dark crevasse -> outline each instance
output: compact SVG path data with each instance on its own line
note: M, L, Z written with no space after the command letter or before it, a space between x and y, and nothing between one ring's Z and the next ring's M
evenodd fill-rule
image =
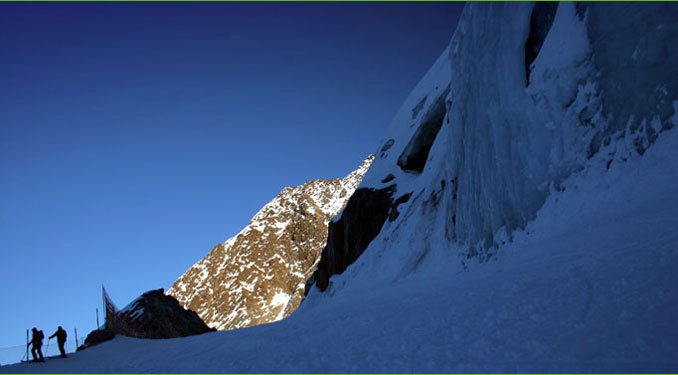
M525 66L526 86L528 86L531 66L537 57L547 35L553 23L558 6L558 2L539 2L535 4L530 17L530 30L525 45Z
M436 100L427 113L418 128L400 156L397 163L403 171L421 173L423 170L431 148L436 137L442 126L447 110L445 102L447 96L450 90L449 86Z

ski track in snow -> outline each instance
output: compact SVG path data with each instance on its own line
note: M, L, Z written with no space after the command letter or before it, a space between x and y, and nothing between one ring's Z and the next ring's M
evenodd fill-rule
M177 339L147 340L118 337L112 341L70 356L68 360L51 360L44 364L24 364L1 367L0 372L210 372L658 372L675 372L678 368L678 327L673 322L678 314L678 275L678 158L678 131L667 131L645 155L613 166L609 172L586 171L574 177L564 192L552 194L531 226L502 248L493 262L472 265L464 272L442 272L442 258L429 260L420 271L399 280L362 289L340 289L321 294L314 290L296 313L285 320L262 326ZM558 218L571 225L557 225Z

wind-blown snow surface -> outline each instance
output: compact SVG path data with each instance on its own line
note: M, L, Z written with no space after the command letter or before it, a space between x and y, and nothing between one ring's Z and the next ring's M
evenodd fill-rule
M678 176L678 131L669 129L643 157L635 156L609 167L578 172L564 184L564 190L550 195L534 221L488 263L470 264L467 272L444 272L452 259L426 258L420 266L424 271L365 289L350 283L326 294L313 290L297 312L285 320L262 326L177 339L155 340L120 338L72 355L67 360L53 359L44 364L28 364L0 367L1 372L458 372L678 372L678 288Z

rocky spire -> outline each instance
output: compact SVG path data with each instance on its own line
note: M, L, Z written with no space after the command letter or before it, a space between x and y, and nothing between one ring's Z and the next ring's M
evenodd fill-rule
M167 293L177 299L183 306L196 312L209 326L222 330L234 329L277 321L291 314L299 305L303 297L305 282L316 269L320 254L327 241L327 228L330 220L340 212L353 192L358 186L374 159L372 154L357 169L341 179L337 178L329 180L319 179L294 187L288 187L256 213L250 222L240 233L221 244L216 245L205 257L190 268L174 283Z

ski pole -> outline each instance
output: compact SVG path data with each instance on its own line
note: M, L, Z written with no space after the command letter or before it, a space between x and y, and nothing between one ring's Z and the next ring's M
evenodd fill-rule
M44 357L47 357L47 355L50 343L51 343L51 339L52 338L48 339L48 343L46 347L45 354L44 352Z

